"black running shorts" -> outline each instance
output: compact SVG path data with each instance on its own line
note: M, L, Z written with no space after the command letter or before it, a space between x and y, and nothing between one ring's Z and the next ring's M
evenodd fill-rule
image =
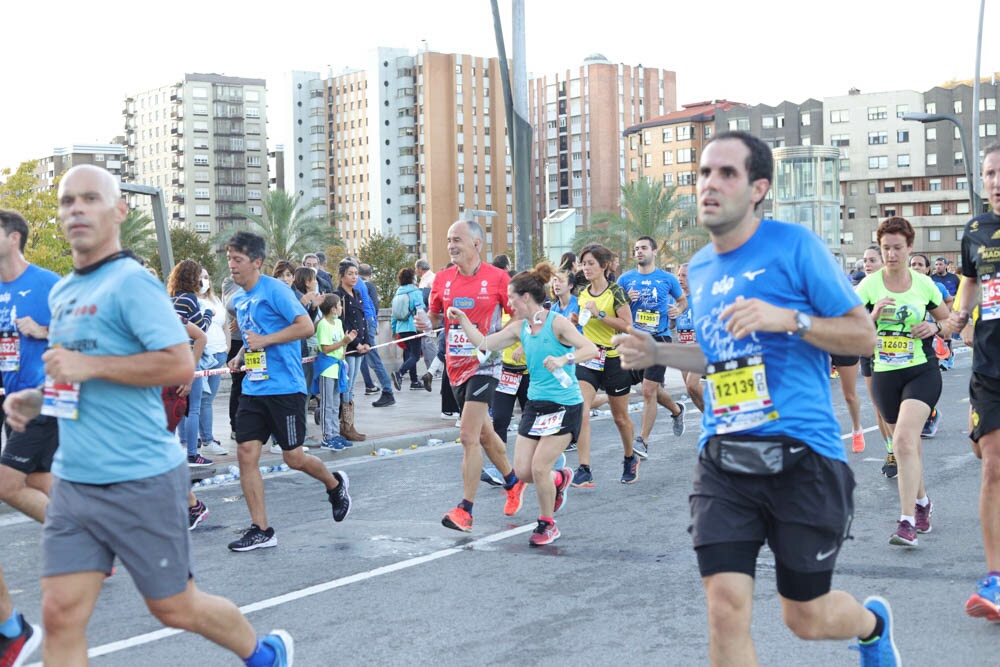
M491 375L473 375L470 379L459 385L452 385L453 392L460 411L464 408L464 404L468 401L485 403L492 406L494 394L499 383L499 380Z
M306 398L304 393L272 395L249 395L245 393L241 395L236 415L236 437L238 443L253 441L265 442L271 436L283 450L291 450L301 446L304 441L306 429L305 414Z
M58 421L55 417L40 415L28 422L24 432L15 431L6 426L7 442L0 456L0 464L14 469L26 474L51 472L52 461L58 445Z
M559 430L547 435L554 436L570 434L570 442L577 442L582 421L582 403L571 405L564 405L548 401L529 401L524 406L518 429L518 435L533 440L539 440L544 436L531 434L531 430L538 417L560 411L565 410Z
M831 354L831 362L833 366L840 367L848 367L856 365L859 363L859 356L856 355L848 356L835 355Z
M596 390L603 388L609 397L623 396L630 393L633 382L632 372L624 370L621 366L621 359L617 357L606 357L603 371L599 371L586 367L582 364L576 364L576 377L581 382L587 382Z
M933 410L941 394L942 382L940 370L936 358L922 364L890 371L875 372L872 378L871 391L874 402L886 423L895 424L898 419L900 406L904 400L915 399L925 403Z
M977 443L981 437L993 431L1000 429L1000 379L987 376L977 373L973 373L970 382L969 394L972 411L973 429L969 437Z

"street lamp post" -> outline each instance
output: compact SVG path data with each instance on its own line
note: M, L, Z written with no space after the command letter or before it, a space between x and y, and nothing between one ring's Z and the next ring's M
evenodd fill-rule
M969 150L965 139L964 130L960 121L954 114L934 114L918 112L910 112L902 115L902 120L915 121L926 124L942 121L950 121L958 128L959 136L962 147L963 157L969 191L969 197L972 216L980 215L982 207L979 197L975 190L976 181L974 179ZM971 159L977 159L975 155Z

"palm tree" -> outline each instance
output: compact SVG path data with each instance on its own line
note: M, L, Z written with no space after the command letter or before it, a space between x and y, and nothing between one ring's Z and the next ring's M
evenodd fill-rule
M138 256L147 260L157 252L158 248L157 240L152 218L146 213L138 209L130 209L125 219L120 226L120 239L121 247L132 251Z
M623 258L630 256L631 245L638 237L648 236L656 240L661 255L670 262L678 262L683 254L689 257L698 248L689 249L692 245L702 246L697 242L703 237L707 243L707 233L692 222L685 227L685 221L693 221L694 215L689 206L682 203L676 192L676 187L665 188L660 181L649 182L643 178L625 185L622 189L622 213L598 212L591 217L590 228L577 233L571 247L580 248L589 243L601 243Z
M282 190L268 191L263 201L263 216L238 207L235 212L248 220L226 232L227 238L234 230L245 229L264 236L267 249L266 265L271 266L279 259L293 259L307 253L326 249L341 243L339 232L331 223L334 216L328 217L318 213L317 209L323 206L323 201L319 199L300 205L301 195L293 196Z

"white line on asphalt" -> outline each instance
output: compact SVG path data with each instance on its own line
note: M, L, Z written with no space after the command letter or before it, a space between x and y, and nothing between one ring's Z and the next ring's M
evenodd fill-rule
M866 433L874 431L878 429L877 425L862 430L862 433ZM841 439L844 440L851 438L853 435L853 433L846 433L841 436Z
M489 544L529 532L536 526L532 523L483 537L458 547L449 548L334 580L319 584L239 607L242 613L247 614L285 604L338 588L420 565L476 548L477 546ZM184 631L170 628L162 629L94 647L88 650L88 656L92 658L113 653L160 640L179 634ZM28 667L41 667L41 663L34 663Z

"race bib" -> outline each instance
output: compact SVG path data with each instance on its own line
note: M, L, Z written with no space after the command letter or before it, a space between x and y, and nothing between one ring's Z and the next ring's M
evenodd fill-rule
M876 350L878 359L881 363L895 366L899 366L912 364L914 360L914 351L915 341L911 334L902 332L887 332L878 334Z
M636 312L636 323L639 328L652 331L659 331L661 313L657 311L643 310L641 309Z
M500 377L499 383L497 387L497 392L511 395L516 395L523 376L522 373L514 372L503 370Z
M707 365L706 383L708 387L712 412L717 422L716 433L723 434L744 431L779 418L769 394L763 357L758 354Z
M590 360L581 364L580 365L586 368L600 372L603 372L605 367L606 355L606 349L598 346L598 352L597 356Z
M78 419L80 383L58 383L46 376L43 391L43 402L40 414L52 417L74 420Z
M7 372L19 371L20 353L20 338L19 334L16 330L0 332L0 371Z
M696 342L695 335L695 331L692 329L677 329L678 338L678 342L682 344L688 344Z
M564 417L566 413L565 408L549 414L538 415L535 419L529 431L529 435L536 436L544 436L556 434L561 430Z
M1000 275L985 274L980 277L981 304L980 305L980 320L986 321L996 319L1000 316Z
M454 357L471 357L476 356L476 348L471 342L461 327L457 325L453 325L448 329L447 344L447 355Z
M247 378L251 381L262 381L268 379L266 353L263 350L259 351L247 351L244 355L244 360L247 371Z

